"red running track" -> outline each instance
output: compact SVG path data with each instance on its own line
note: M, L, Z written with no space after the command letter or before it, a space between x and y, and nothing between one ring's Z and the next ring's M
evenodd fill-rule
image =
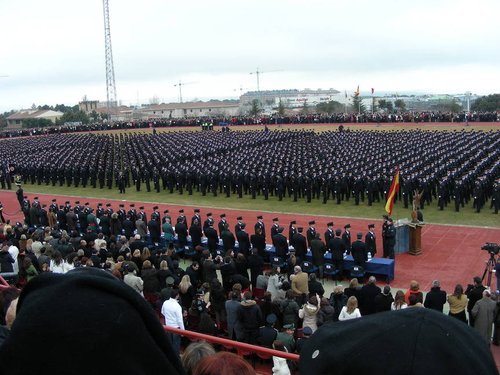
M422 230L422 246L423 254L417 257L406 254L396 254L395 278L391 284L396 287L407 288L411 280L415 279L420 282L421 288L425 291L430 289L432 281L436 279L440 280L444 290L451 293L458 282L465 285L472 282L472 278L476 275L482 275L488 256L487 252L480 249L487 242L500 242L500 228L485 228L431 224L427 224ZM135 203L136 208L143 205L148 216L152 211L153 206L158 205L160 213L169 208L171 216L175 218L179 209L183 208L189 221L193 213L193 208L200 208L202 220L206 219L206 213L212 212L217 224L220 213L226 213L226 218L232 229L236 223L236 217L241 215L247 224L249 233L253 233L253 229L257 215L263 214L268 236L267 243L271 242L269 234L272 218L278 217L287 234L288 227L290 220L296 220L299 227L303 226L305 231L310 220L316 220L316 227L322 238L325 231L327 222L333 221L336 228L341 228L348 223L352 226L351 231L355 239L355 233L360 232L366 233L368 224L374 223L376 227L378 256L382 253L381 230L382 220L331 217L327 216L314 216L302 214L280 214L269 212L178 205L111 200L103 200L77 197L57 196L29 193L28 197L32 200L34 196L38 196L41 203L50 204L53 198L57 198L57 204L64 204L68 199L73 205L78 199L82 205L87 202L95 209L99 202L105 203L109 202L116 212L120 203L124 203L127 210L130 203ZM12 222L23 220L23 215L19 208L14 191L0 191L0 200L4 206L4 217ZM495 277L491 285L494 286Z

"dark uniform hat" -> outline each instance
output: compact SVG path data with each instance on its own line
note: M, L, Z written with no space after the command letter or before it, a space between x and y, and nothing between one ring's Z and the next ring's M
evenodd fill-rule
M238 216L237 219L238 220L240 221L244 219L240 216Z
M141 210L144 210L144 206L142 206L138 208Z
M305 342L300 354L299 367L300 373L317 374L325 374L335 372L335 374L358 374L369 373L374 375L383 374L499 374L487 342L475 331L457 319L453 319L431 309L417 308L398 310L369 315L353 321L323 326ZM404 331L405 335L394 334ZM361 350L359 343L364 343ZM383 347L382 351L376 349ZM332 346L333 341L336 345Z
M261 215L257 216L257 219L263 219L263 217L264 216Z
M274 222L275 221L279 221L279 219L277 218L273 218L272 221Z
M369 223L368 228L375 228L375 224L370 224Z
M166 214L170 211L167 209L162 212L165 214Z
M212 214L210 211L208 214L207 212L207 217L213 216L212 215Z
M344 224L344 229L348 229L352 227L351 226L350 224L346 224L345 226Z
M328 228L329 227L334 225L334 223L332 222L328 222L330 223L327 223Z
M227 214L223 213L221 215L220 213L220 218L223 218L227 216L225 215Z
M290 225L295 225L296 224L296 220L294 220L290 222Z
M310 220L308 224L311 225L315 225L315 221L313 219L311 222Z
M200 209L196 208L195 210L194 208L194 213L199 213L200 211Z
M159 207L158 206L154 206L153 209L154 210L158 210Z
M184 213L184 209L180 209L179 212L180 213Z
M304 228L302 227L298 227L297 229L299 233L302 233Z

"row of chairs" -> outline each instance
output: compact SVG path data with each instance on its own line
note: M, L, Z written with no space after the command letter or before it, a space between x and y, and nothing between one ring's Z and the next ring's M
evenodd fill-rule
M336 286L338 280L342 275L341 270L331 263L324 263L323 274L326 278L330 277L335 280ZM363 267L356 265L349 270L350 278L358 278L359 281L365 278L366 273ZM303 261L300 265L303 272L310 274L314 273L315 275L319 270L319 268L309 261ZM283 258L275 256L271 256L271 265L279 267L284 270L287 270L288 264Z

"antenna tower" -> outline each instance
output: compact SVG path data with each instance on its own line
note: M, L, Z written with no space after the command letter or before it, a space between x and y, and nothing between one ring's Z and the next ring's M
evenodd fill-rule
M112 108L116 107L117 103L116 89L114 68L112 50L110 27L109 15L109 11L108 0L103 0L104 16L105 47L106 76L107 105L107 110L108 120L112 119L111 118L111 112Z

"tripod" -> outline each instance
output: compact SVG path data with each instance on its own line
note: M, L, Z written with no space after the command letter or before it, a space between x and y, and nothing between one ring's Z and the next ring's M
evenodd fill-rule
M494 272L497 262L495 258L495 254L494 254L490 252L490 257L488 261L486 263L482 278L483 283L487 274L487 282L488 283L484 284L491 288L491 284L492 274Z

